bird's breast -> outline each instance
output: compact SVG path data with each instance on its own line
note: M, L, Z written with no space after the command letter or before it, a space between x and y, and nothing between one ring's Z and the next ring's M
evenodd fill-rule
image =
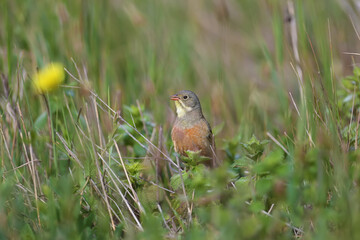
M208 126L205 121L199 121L199 122L188 127L183 127L182 124L176 123L175 124L172 130L172 139L174 143L175 151L180 154L185 155L187 151L201 151L201 154L205 156L208 155L211 143L209 142L208 137L210 133Z

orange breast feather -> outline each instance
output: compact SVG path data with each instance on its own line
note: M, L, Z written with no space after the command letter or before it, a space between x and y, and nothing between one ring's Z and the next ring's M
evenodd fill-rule
M203 120L199 123L194 125L190 128L182 128L175 125L172 130L172 139L174 143L175 151L182 155L186 155L186 151L190 150L191 151L201 151L201 155L210 157L212 156L211 151L209 137L210 131L207 124Z

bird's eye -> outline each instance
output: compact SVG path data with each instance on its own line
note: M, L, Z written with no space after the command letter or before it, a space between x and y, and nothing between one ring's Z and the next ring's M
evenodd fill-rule
M188 97L189 96L183 96L183 98L185 101Z

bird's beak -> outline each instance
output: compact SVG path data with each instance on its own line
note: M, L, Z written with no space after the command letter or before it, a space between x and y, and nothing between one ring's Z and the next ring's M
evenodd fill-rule
M175 94L176 95L172 95L170 98L170 100L177 101L181 99Z

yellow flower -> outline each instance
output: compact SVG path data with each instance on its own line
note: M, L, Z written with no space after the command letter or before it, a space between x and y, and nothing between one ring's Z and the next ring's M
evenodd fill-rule
M37 92L42 93L50 92L51 91L56 89L63 82L65 78L65 74L63 65L59 63L52 63L42 68L39 72L34 75L33 80L34 86Z

